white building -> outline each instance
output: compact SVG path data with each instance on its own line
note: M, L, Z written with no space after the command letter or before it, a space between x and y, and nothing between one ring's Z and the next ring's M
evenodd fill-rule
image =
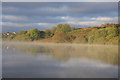
M8 33L7 31L6 35L10 35L9 31Z
M16 32L13 32L13 34L16 34Z

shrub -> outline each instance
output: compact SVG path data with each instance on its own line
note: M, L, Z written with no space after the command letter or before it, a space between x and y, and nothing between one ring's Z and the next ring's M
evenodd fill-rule
M18 35L12 40L19 41L30 41L31 40L29 36L23 35Z
M66 42L71 42L75 37L71 35L69 35L63 32L59 32L55 34L52 39L53 42L61 43Z

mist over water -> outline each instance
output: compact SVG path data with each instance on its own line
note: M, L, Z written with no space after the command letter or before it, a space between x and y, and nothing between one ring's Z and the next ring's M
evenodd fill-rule
M56 44L52 43L46 43L26 42L3 42L3 46L2 50L3 50L2 54L3 60L3 77L8 78L117 78L118 76L118 46L106 45L97 45L77 44L64 44L60 43Z

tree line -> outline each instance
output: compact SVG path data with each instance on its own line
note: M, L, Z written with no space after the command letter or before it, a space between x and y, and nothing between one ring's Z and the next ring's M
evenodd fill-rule
M37 29L33 29L26 31L20 31L16 33L12 33L6 32L8 33L2 33L2 38L5 40L23 41L33 41L44 42L48 42L65 43L81 43L98 44L118 44L119 40L119 36L120 24L106 23L108 24L103 24L100 26L85 28L78 28L72 27L68 24L59 24L56 26L54 26L50 29L52 30L47 30L41 31Z

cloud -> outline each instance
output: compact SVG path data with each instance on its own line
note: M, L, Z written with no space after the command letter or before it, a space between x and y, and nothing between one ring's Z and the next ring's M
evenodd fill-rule
M49 23L39 23L37 24L41 26L48 27L48 26L51 27L56 25L57 24Z
M111 18L113 17L99 17L97 18L92 18L92 20L103 21L115 21L116 19L116 22L118 18L116 17Z
M96 16L100 15L103 16L101 15L106 16L112 16L110 15L116 16L117 14L117 12L116 12L118 8L117 3L112 3L108 2L104 3L100 2L102 3L98 2L100 3L92 2L94 3L84 3L86 2L79 3L81 2L77 3L73 2L74 3L67 2L69 3L61 3L63 2L56 3L58 2L52 3L47 3L49 2L45 3L46 2L40 3L29 3L31 2L26 3L22 2L24 3L3 3L3 14L15 15L24 16L22 15L29 16L35 16L33 15L40 16L69 16L67 15L72 16L80 16L78 17L87 16ZM105 6L107 7L104 7Z
M65 22L69 24L76 25L89 26L96 26L100 25L104 23L117 23L118 21L118 17L95 17L97 18L91 17L86 17L78 18L66 16L65 18L65 16L60 18L66 21Z
M108 21L114 21L112 22L116 21L117 23L118 17L97 17L95 18L91 18L91 20L101 21L105 22L104 21L110 22Z
M104 23L115 23L117 22L118 10L118 3L116 2L112 3L114 2L31 2L33 3L29 2L3 2L2 5L2 15L3 27L4 31L18 31L17 27L18 28L21 30L24 29L28 29L37 28L42 30L46 29L50 29L52 25L53 26L57 24L62 24L67 23L75 26L76 27L77 25L86 26L93 26L91 25L97 26ZM13 30L8 28L14 28Z
M27 27L31 25L32 24L24 24L16 23L6 22L2 22L3 29L5 26L6 28L6 26L11 28L11 27L15 28L16 27Z
M24 23L14 23L6 22L2 22L2 27L3 25L2 30L2 32L14 32L15 30L15 32L28 30L37 28L38 29L40 30L49 29L52 27L50 26L51 27L40 25L37 23L25 24L27 23L22 24Z
M76 19L72 19L72 21L68 20L66 20L66 23L73 25L87 26L98 26L102 24L109 23L117 23L118 21L118 17L112 17L114 18L110 17L99 17L95 18L87 18L79 19L79 17L77 21L74 20Z
M3 12L7 13L7 12L11 13L15 13L19 12L19 8L9 6L8 8L7 4L5 5L3 5L4 3L2 5L2 12L5 13Z
M47 17L41 16L30 16L32 17L28 16L19 16L7 15L3 15L2 18L3 22L7 22L18 23L29 23L27 24L32 23L57 23L63 21L63 20L58 17L49 17L45 16Z
M94 21L83 21L85 22L80 22L77 24L82 25L83 25L86 26L84 25L89 26L96 26L102 24L100 22Z
M14 22L19 21L28 21L29 19L27 17L23 16L17 16L7 15L3 15L2 18L3 20L12 21L16 21Z

